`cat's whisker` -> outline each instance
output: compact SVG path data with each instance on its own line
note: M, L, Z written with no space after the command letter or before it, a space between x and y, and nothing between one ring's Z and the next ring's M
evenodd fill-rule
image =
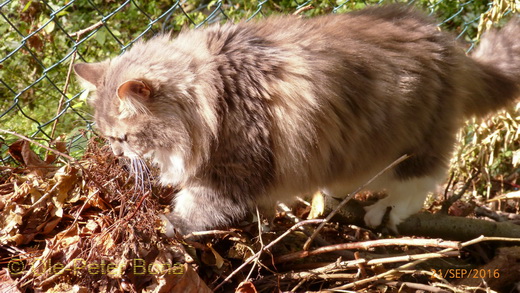
M141 177L140 182L140 186L141 191L145 192L145 189L151 189L150 177L151 172L146 163L143 159L139 158L138 163L139 173Z
M138 157L133 157L129 159L130 164L129 168L130 174L134 179L134 189L140 193L144 193L147 189L151 189L150 176L150 170L145 162L142 158Z

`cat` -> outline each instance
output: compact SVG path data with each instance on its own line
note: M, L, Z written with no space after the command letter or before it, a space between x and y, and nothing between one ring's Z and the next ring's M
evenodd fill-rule
M403 154L411 156L368 186L370 190L386 190L388 196L366 208L365 221L370 228L380 225L387 209L391 206L387 225L393 229L410 215L420 210L428 193L444 178L458 130L466 119L473 116L483 116L507 105L520 95L520 18L511 21L505 28L488 32L470 58L451 35L439 30L434 19L411 8L391 5L366 8L355 12L304 19L286 16L235 24L213 25L202 29L182 31L175 39L166 33L138 43L122 55L99 63L80 63L73 66L84 86L96 91L90 99L98 129L109 140L115 155L137 160L148 156L161 169L160 182L181 187L173 202L173 212L168 216L177 230L183 233L233 225L257 206L264 210L272 209L277 201L286 201L295 196L320 190L331 196L344 197Z

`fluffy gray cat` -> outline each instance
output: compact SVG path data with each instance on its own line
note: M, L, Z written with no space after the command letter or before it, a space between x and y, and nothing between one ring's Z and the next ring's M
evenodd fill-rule
M474 115L481 116L503 107L520 95L520 19L514 19L503 30L488 32L470 58L451 35L440 31L433 20L423 14L402 6L382 6L340 15L330 15L307 19L286 16L236 24L216 25L197 30L183 31L174 39L164 34L145 42L139 42L121 56L98 63L76 64L74 70L86 86L96 91L91 100L95 113L95 121L101 133L110 141L114 154L137 160L148 156L161 168L161 182L182 187L173 202L174 209L169 218L182 233L231 225L257 206L269 211L279 201L318 190L337 197L345 196L404 153L412 156L375 181L368 189L388 191L387 197L366 208L365 222L372 227L380 224L387 207L391 207L388 226L393 227L421 208L426 196L444 177L457 132L464 120Z

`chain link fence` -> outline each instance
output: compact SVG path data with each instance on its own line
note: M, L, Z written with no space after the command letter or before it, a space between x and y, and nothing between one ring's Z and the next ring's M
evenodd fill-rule
M260 18L275 14L296 14L307 16L329 13L340 13L361 8L371 4L381 4L382 1L367 0L337 1L332 0L312 1L285 0L279 1L207 1L203 0L181 1L154 0L148 1L129 0L125 1L111 0L79 0L61 1L10 0L0 3L0 128L25 135L52 145L53 141L63 141L67 143L69 153L80 156L86 145L88 138L94 134L92 120L86 100L86 92L81 91L71 71L73 62L93 62L116 56L124 51L136 41L166 31L178 32L182 28L196 28L209 24ZM520 5L518 0L500 0L493 2L478 0L464 1L442 0L411 0L407 4L417 6L438 17L440 28L454 32L458 38L467 42L469 51L477 39L480 30L489 23L497 21ZM8 146L19 138L3 132L0 137L0 158L5 165L13 162L8 153Z

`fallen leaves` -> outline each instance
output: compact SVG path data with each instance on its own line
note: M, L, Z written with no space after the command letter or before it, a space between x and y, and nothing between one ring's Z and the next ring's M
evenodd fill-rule
M40 158L30 147L30 142L23 140L19 140L9 146L8 153L16 160L26 167L28 171L34 173L35 176L43 177L52 167Z
M9 146L9 152L22 166L6 169L0 185L0 242L3 247L14 247L3 260L7 266L0 277L15 290L20 286L27 286L39 290L66 292L89 292L95 290L106 292L122 291L124 287L130 290L142 290L150 292L160 292L161 285L178 283L186 286L192 281L197 289L207 287L189 265L180 265L184 260L184 251L181 245L166 238L158 237L156 224L160 222L156 217L160 208L156 202L136 190L123 167L102 144L92 141L86 156L82 161L58 161L56 156L48 156L49 160L42 160L30 147L28 141L20 140ZM141 267L145 268L142 275L138 271ZM62 155L67 150L59 149ZM158 268L166 268L159 271L153 271ZM136 197L140 204L133 202Z
M154 187L146 191L135 188L134 182L118 159L113 157L107 148L93 139L81 162L67 156L66 149L61 148L57 156L49 156L43 161L26 143L16 142L10 149L10 153L20 161L20 167L3 167L0 185L0 239L3 265L0 272L0 292L17 292L28 289L51 292L208 292L215 289L225 292L252 293L279 290L297 291L327 289L397 290L401 285L411 288L454 291L466 289L469 283L461 282L457 287L430 270L414 267L441 258L449 259L452 269L463 265L472 245L485 245L477 242L462 246L446 241L416 238L395 238L381 239L371 231L353 226L330 223L324 227L310 250L301 250L305 242L322 220L308 220L309 213L328 214L322 198L316 198L312 206L300 200L300 207L293 209L286 207L266 232L257 222L239 229L196 232L180 241L164 236L164 224L159 215L169 204L173 190ZM507 264L519 250L513 249L509 251L500 250L496 257L480 268L482 272L497 267L504 279L515 276L517 266ZM495 200L499 202L518 199L517 192L513 191ZM496 287L509 289L508 284L492 279L485 280ZM435 220L430 231L434 231L442 222Z
M50 233L59 223L63 217L63 207L68 204L67 200L71 191L77 187L81 177L78 174L78 169L69 165L65 165L56 171L53 177L49 179L44 178L42 173L36 174L31 172L25 176L17 177L12 177L13 192L3 195L0 199L1 205L3 208L0 214L0 226L4 227L0 235L0 243L7 244L14 241L17 245L26 244L33 240L36 235L41 234L45 235Z

